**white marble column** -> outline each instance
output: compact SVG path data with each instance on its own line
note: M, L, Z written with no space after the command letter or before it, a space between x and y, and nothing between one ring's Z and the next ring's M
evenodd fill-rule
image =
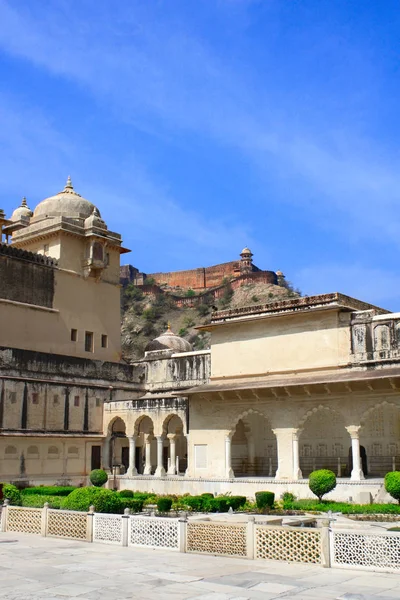
M255 467L255 442L254 437L250 434L246 434L247 439L248 459L248 469L247 474L250 475L255 475L256 470Z
M160 436L156 436L157 442L157 465L155 473L156 478L157 477L161 477L165 476L166 473L163 464L163 456L164 436L162 435Z
M352 456L353 466L351 474L351 480L359 481L365 478L362 469L360 450L360 445L359 434L360 426L350 426L346 428L351 437L352 452Z
M293 438L292 442L293 454L293 479L295 480L302 479L302 473L300 467L299 443L299 437L302 430L293 430Z
M136 453L136 442L137 436L133 435L128 437L129 443L129 466L127 472L127 476L130 477L134 476L138 474L137 471L135 463Z
M108 437L104 439L102 449L102 465L104 470L109 471L110 471L110 445L111 439L112 438Z
M168 470L168 475L175 475L176 473L176 434L168 434L167 438L168 437L170 445L170 450L169 454L170 462Z
M274 478L277 480L293 479L293 432L298 430L288 427L286 428L277 428L273 429L273 433L275 434L277 442L277 470Z
M225 436L225 469L226 477L229 478L233 478L234 476L234 472L232 468L231 459L231 448L233 432L231 432Z
M151 459L151 442L153 438L152 434L145 434L144 438L145 442L145 460L144 475L151 475L152 468Z

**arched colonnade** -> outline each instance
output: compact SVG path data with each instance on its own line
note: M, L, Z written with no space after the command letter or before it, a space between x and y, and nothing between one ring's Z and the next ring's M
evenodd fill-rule
M143 415L138 417L134 424L133 432L129 434L124 419L120 417L114 417L108 426L107 433L103 446L103 468L118 474L127 474L127 476L146 475L154 475L160 477L167 475L185 474L187 466L187 442L184 425L181 417L175 414L171 414L164 419L160 432L155 434L154 421L149 415Z
M389 471L400 469L400 406L394 403L383 401L367 409L358 420L354 418L346 420L343 414L329 406L319 405L308 411L295 428L272 428L268 416L260 412L250 409L238 417L235 424L227 433L225 439L225 469L226 477L274 477L279 479L290 476L295 480L307 477L313 470L325 468L332 470L340 477L348 477L354 480L361 480L367 477L383 477ZM284 463L292 465L291 474L283 467Z

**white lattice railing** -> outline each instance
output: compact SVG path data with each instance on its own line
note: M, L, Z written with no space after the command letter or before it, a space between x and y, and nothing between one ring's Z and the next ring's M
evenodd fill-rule
M331 548L331 564L333 567L348 568L353 568L380 571L389 571L400 572L400 534L388 532L382 533L376 533L339 530L334 530L330 532Z
M246 531L246 524L211 522L192 522L187 523L187 552L214 554L247 557Z
M179 520L171 518L149 517L141 517L131 516L129 527L128 545L133 546L138 546L154 548L161 548L173 550L178 550L180 538L179 533Z
M27 533L40 535L42 527L42 509L38 508L33 508L13 506L7 506L7 520L4 529L8 531Z
M86 540L87 538L87 517L86 513L74 511L68 511L52 509L48 509L47 514L47 520L46 535L53 537L60 537L73 539Z
M315 563L322 563L321 544L321 534L319 529L312 529L289 527L280 527L256 525L255 530L255 549L254 558L261 559L270 559L288 562Z
M94 513L93 532L93 542L107 543L112 544L122 545L123 541L123 517L120 515Z

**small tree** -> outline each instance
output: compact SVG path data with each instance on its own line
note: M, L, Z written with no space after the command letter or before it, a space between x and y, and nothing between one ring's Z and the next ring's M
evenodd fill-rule
M309 477L309 488L318 498L320 502L323 496L333 490L336 486L336 477L334 473L330 470L322 469L312 472Z
M98 487L102 487L108 480L108 476L106 472L104 470L100 469L96 469L91 471L90 476L90 480L93 486Z
M400 503L400 471L394 471L386 474L384 481L386 491L395 499Z

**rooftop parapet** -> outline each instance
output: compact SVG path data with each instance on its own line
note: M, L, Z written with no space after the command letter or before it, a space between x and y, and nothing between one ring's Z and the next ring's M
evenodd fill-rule
M0 243L0 255L12 257L23 260L39 264L50 267L55 267L58 263L56 259L32 252L17 248L7 244Z

